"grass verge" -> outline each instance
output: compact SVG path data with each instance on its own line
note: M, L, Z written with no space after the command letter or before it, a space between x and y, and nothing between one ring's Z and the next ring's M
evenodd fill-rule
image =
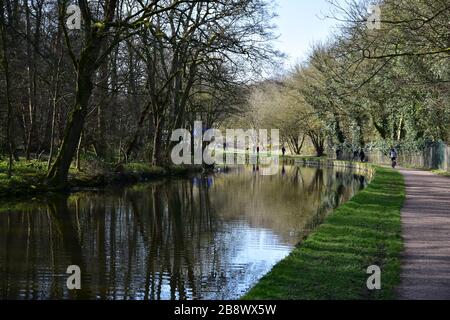
M400 253L402 249L400 210L404 201L404 183L402 175L396 171L387 168L375 167L376 172L370 185L332 213L305 241L298 245L290 255L275 266L243 299L247 300L260 299L275 299L316 300L329 299L336 300L359 299L394 299L394 289L400 280ZM382 271L382 289L378 291L368 291L366 284L368 276L367 268L372 265L378 265Z
M438 175L450 177L450 171L438 170L433 170L430 172L434 172L433 173Z

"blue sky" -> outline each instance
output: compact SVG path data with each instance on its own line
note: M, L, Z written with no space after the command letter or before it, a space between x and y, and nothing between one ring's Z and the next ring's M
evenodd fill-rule
M310 46L317 41L325 41L332 31L333 26L336 22L331 19L326 19L323 17L330 13L333 8L326 0L277 0L278 5L277 10L278 16L275 21L278 26L277 34L281 35L276 45L277 48L290 56L286 63L286 67L291 66L297 62L303 61L307 56Z

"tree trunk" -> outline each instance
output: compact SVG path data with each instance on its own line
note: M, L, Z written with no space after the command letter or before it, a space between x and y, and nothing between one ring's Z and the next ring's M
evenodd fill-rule
M26 159L29 160L32 147L38 144L36 142L38 135L35 135L36 128L37 100L37 66L38 52L40 44L40 35L42 11L43 2L38 1L36 8L36 18L35 31L32 42L27 41L27 45L28 89L28 102L29 124L26 146ZM27 37L31 40L31 32L30 9L26 3L26 20L27 28L26 26ZM31 43L33 46L33 52L31 49Z
M12 134L12 113L11 92L8 57L8 46L6 34L5 16L4 15L3 0L0 3L0 30L2 42L2 65L5 73L6 91L6 96L7 116L6 137L8 145L9 157L8 170L7 175L10 179L12 175L12 170L14 150L14 144Z
M108 83L109 85L108 77L109 79L108 70L109 65L107 62L103 62L99 69L98 94L99 99L97 107L97 136L95 140L95 146L98 157L105 158L107 154L107 146L105 138L105 110L107 106L108 94Z
M57 63L57 67L55 73L53 77L53 81L55 82L54 90L52 100L52 115L51 126L50 141L50 145L49 156L47 166L48 171L51 167L52 162L54 153L55 131L57 112L57 103L59 94L60 71L62 60L63 54L63 50L61 42L61 28L59 28L56 42L57 44L57 49L59 46L60 52ZM55 50L58 51L58 49Z
M325 140L321 133L312 133L308 134L310 137L314 147L316 151L316 156L318 157L322 157L324 154L325 149L324 148L324 144Z
M300 155L303 148L304 143L305 139L305 137L303 134L300 138L300 135L294 135L289 137L288 136L288 141L291 151L296 155Z
M316 147L315 145L316 151L317 158L318 157L322 157L324 154L324 150L323 145L317 145Z
M104 25L113 21L118 0L110 0L106 2L104 24L96 25L90 25L93 19L85 1L78 1L85 23L84 25L85 43L77 60L70 46L70 40L66 36L66 43L73 62L77 70L77 81L75 101L66 126L62 143L55 162L47 174L47 182L52 185L60 188L67 186L69 169L77 148L80 137L84 126L89 100L93 90L92 78L95 72L100 67L98 59L104 59L112 46L107 49L103 48L108 36L109 31L109 27ZM62 3L62 12L66 8Z
M138 139L140 134L141 134L142 128L147 117L148 116L151 105L150 101L142 112L135 132L132 139L127 143L126 152L125 151L126 157L126 159L130 159L132 153L135 149L137 146Z
M64 187L67 185L69 169L75 153L77 149L87 112L88 103L93 89L92 80L92 76L95 71L93 67L86 65L87 61L80 61L80 65L78 73L75 104L69 116L69 118L62 143L57 157L47 176L48 182L52 185L59 187Z
M83 137L83 133L81 133L77 148L76 155L76 169L77 171L81 171L80 153L81 148L82 144Z
M153 141L152 158L152 165L156 166L160 166L162 163L161 149L162 135L162 128L163 124L161 119L155 119L155 121L154 125L155 125Z

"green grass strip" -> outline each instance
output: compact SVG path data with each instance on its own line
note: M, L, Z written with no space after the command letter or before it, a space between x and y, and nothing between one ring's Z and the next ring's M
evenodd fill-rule
M450 171L438 170L432 170L432 173L439 175L444 176L450 177Z
M285 259L276 265L243 299L306 300L330 299L334 300L361 299L395 299L394 289L400 280L400 253L402 249L400 210L403 204L405 195L403 176L398 172L387 168L375 167L376 172L370 185L336 210L326 218L325 222L320 226ZM378 265L382 272L381 276L382 290L369 291L366 284L368 277L367 268L372 265Z

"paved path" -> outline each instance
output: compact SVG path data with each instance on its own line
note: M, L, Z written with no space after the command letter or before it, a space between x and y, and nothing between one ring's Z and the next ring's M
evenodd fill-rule
M405 249L402 255L402 261L401 284L397 290L399 299L450 299L450 178L436 175L426 171L400 169L405 178L406 188L406 202L401 212L402 220L402 232L404 240Z

